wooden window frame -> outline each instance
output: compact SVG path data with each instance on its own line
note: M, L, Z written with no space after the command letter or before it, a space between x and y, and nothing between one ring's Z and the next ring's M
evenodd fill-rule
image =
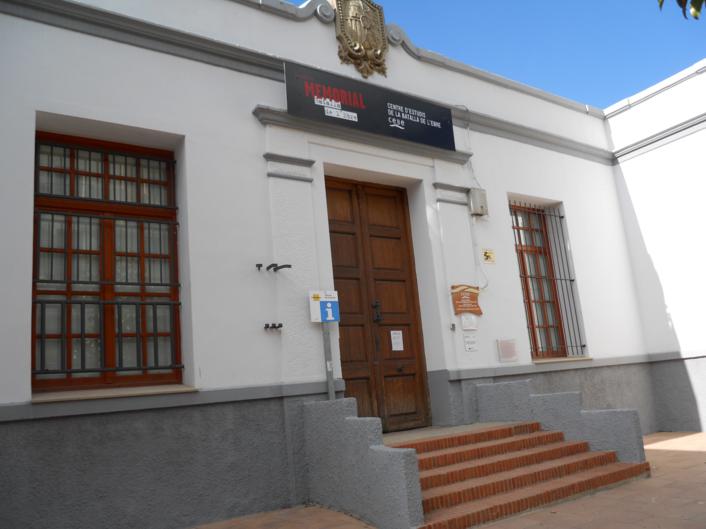
M47 391L181 383L183 366L181 360L178 259L174 156L171 151L38 131L36 135L32 309L32 391ZM100 372L93 366L84 373L61 372L55 375L63 378L47 378L47 373L37 375L37 341L51 338L43 329L39 334L36 307L42 296L65 296L61 311L62 334L58 336L62 341L62 371L72 371L72 341L77 338L72 326L72 309L78 302L72 302L72 296L92 296L99 299L100 331L99 354L101 358ZM99 219L100 246L98 290L77 290L72 275L73 254L88 252L72 248L72 224L75 216ZM42 213L64 215L64 283L61 289L54 290L37 287L47 283L39 280L40 237L39 230ZM116 253L115 225L118 220L137 221L138 252L130 256L139 258L138 282L130 292L117 289L115 270ZM40 145L50 145L69 149L69 167L62 172L69 176L69 197L39 193L39 173L46 167L40 167ZM111 155L126 155L137 159L135 183L137 187L136 203L109 201L110 179L116 179L110 173L109 160ZM79 149L101 153L102 171L102 199L74 196L77 178L82 172L77 170L76 153ZM167 187L165 206L140 203L142 183L155 184L154 180L141 178L140 159L148 159L166 163L166 180L163 185ZM145 249L145 223L168 224L168 254L146 254ZM134 339L140 364L129 376L121 375L120 359L117 355L118 337ZM145 284L145 264L147 259L165 259L166 255L169 261L169 283L161 283L160 291ZM122 303L135 307L136 328L134 333L123 333L115 318L123 309L117 298L130 298ZM167 365L158 360L159 338L170 338L171 363ZM167 333L158 329L157 306L168 306L170 329ZM98 338L85 333L85 328L81 327L81 356L85 355L85 338ZM148 351L151 338L155 363L150 364ZM152 332L147 327L147 312L151 306ZM81 326L85 324L85 308L81 308Z
M564 325L554 268L554 263L544 210L540 208L510 204L511 217L519 268L532 355L533 359L538 360L550 358L563 358L568 356L564 329ZM548 280L550 286L549 291L549 299L545 299L544 288L540 285L540 299L533 299L531 282L533 278L540 280ZM539 255L545 257L547 271L546 275L531 276L526 263L526 258L534 260L534 268L537 273L541 274ZM529 221L529 226L519 226L516 220L519 212L525 212ZM543 325L539 325L533 308L537 303L541 306ZM557 328L558 347L553 348L550 333L550 328ZM541 329L545 333L547 348L543 350L537 335ZM554 305L554 324L550 325L548 316L547 307ZM543 242L542 246L535 245L533 235L536 231L541 235ZM533 226L532 215L536 215L540 220L539 226ZM522 236L523 232L530 232L530 237ZM522 244L528 240L532 240L533 244Z

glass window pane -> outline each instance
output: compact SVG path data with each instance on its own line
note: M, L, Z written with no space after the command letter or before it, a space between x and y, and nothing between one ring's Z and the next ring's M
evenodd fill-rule
M110 173L115 176L126 176L126 159L124 156L116 155L110 155L109 159Z
M551 300L552 298L550 291L550 280L546 279L542 279L543 289L543 295L545 300Z
M549 334L551 341L551 349L557 352L560 348L559 336L557 327L551 327L549 330Z
M65 196L69 194L69 178L67 174L61 173L53 172L50 177L51 181L51 188L49 192L52 194L57 195Z
M76 196L83 198L101 199L103 194L102 189L102 179L98 177L93 177L78 175L76 182Z
M115 310L120 313L122 326L121 330L123 334L130 334L138 332L137 325L137 317L138 309L136 305L121 305ZM116 332L118 332L118 322L116 319Z
M75 338L72 342L72 369L84 369L99 368L101 367L100 350L100 340L98 339L87 338L84 342L84 355L85 363L81 363L81 338Z
M139 279L139 259L136 257L122 257L118 256L116 259L115 278L116 282L125 283L137 283Z
M530 214L530 223L531 227L535 229L539 229L541 226L541 219L539 215L535 213L531 213L533 214Z
M166 187L158 184L142 184L142 196L141 200L143 204L158 205L167 205L167 196Z
M125 181L111 179L109 189L109 199L115 201L121 202L125 202L126 200Z
M147 341L147 348L150 367L163 367L171 365L172 361L171 346L171 341L169 337L158 337L157 342L157 351L155 351L155 342L154 338L149 338Z
M86 171L86 172L90 171L90 152L83 150L77 150L76 153L76 169L80 171Z
M137 351L137 342L136 338L122 338L122 367L138 367L140 364ZM133 372L117 373L121 375L135 375L140 374L140 371L131 371ZM117 346L116 351L119 356L120 352Z
M51 194L51 173L44 171L39 171L39 187L38 192L44 194Z
M171 328L170 315L171 307L167 305L156 305L157 321L157 333L167 332L171 332ZM153 310L155 310L152 305L147 305L145 310L146 314L146 327L147 333L154 333Z
M72 222L72 249L98 251L99 249L99 240L98 219L93 219L89 217L73 217Z
M171 280L170 277L170 263L168 259L161 259L161 268L162 266L161 274L162 284L169 284Z
M39 259L39 264L38 279L43 280L51 280L51 254L46 252L40 252Z
M52 164L51 164L53 168L62 168L60 169L68 168L68 149L60 147L52 147Z
M530 284L530 296L532 300L541 300L542 298L539 285L539 280L532 278L529 280Z
M41 214L40 217L39 235L40 241L40 247L47 248L51 247L52 243L51 241L52 231L52 215L46 214Z
M548 344L546 330L543 328L539 328L535 330L540 351L544 352L548 350Z
M65 227L65 217L61 215L52 215L52 242L51 247L57 249L61 249L65 248L65 240L66 236Z
M135 203L137 200L137 185L133 182L127 182L126 187L126 196L125 201L131 203Z
M170 233L170 226L164 223L161 227L162 234L161 235L161 240L162 244L161 249L161 253L164 255L169 255L170 253L169 237Z
M160 253L161 242L160 239L161 232L160 228L160 224L154 223L144 223L143 227L144 229L145 253L152 254Z
M46 304L44 310L44 318L45 334L63 334L62 315L63 309L63 305L57 304Z
M544 239L543 235L541 231L535 231L534 234L534 245L538 247L543 247L544 245Z
M49 166L50 164L51 151L51 147L47 145L39 145L39 165L44 166Z
M62 355L61 350L62 342L58 339L47 339L45 342L45 361L44 370L60 370L62 367ZM37 351L41 356L41 350L38 343ZM39 360L36 365L41 369Z
M550 302L545 305L545 307L547 315L548 324L551 325L555 325L557 320L555 316L555 304Z
M52 264L52 268L51 280L65 280L65 254L51 253Z
M544 316L541 303L534 303L535 324L539 326L541 326L545 325Z
M543 255L538 255L540 273L542 277L547 277L549 276L547 266L547 260L545 256Z

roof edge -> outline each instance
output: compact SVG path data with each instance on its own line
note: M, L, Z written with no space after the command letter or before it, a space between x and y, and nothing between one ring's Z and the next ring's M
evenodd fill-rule
M415 59L501 87L528 95L584 114L603 119L605 115L604 111L596 107L575 101L471 66L438 53L416 46L403 28L396 24L387 24L388 41L394 46L400 47ZM240 4L262 10L275 15L297 21L305 21L315 16L322 22L327 24L332 22L335 18L335 12L327 0L307 0L298 6L284 0L229 0Z
M706 57L688 67L665 79L627 98L621 100L606 108L604 111L606 119L610 118L628 110L654 97L691 79L706 72Z

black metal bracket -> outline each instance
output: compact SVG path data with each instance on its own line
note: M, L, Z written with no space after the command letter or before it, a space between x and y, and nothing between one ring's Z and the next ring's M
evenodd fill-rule
M276 268L279 265L276 263L272 263L266 267L266 270L269 271Z
M263 264L261 263L259 263L255 265L258 271L262 271L261 270L263 266Z
M291 269L292 267L293 266L289 264L286 264L277 266L273 269L275 271L273 272L278 272L279 270L286 269Z

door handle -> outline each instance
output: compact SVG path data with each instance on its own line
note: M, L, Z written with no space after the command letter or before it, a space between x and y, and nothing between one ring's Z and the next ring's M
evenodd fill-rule
M401 373L400 374L404 372L404 368L405 367L401 366L396 369L397 373Z
M372 304L373 310L374 308L373 318L373 322L381 322L383 319L381 313L381 304L379 300L377 300Z

